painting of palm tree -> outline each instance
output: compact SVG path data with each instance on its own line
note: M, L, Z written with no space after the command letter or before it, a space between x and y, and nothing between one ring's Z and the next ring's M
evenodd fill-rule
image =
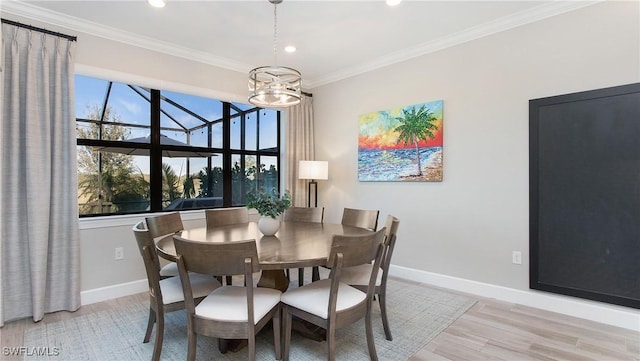
M442 181L443 100L429 102L359 115L358 164L358 176L360 181Z
M414 107L402 110L402 116L395 118L400 124L394 130L399 133L398 138L398 142L406 145L410 144L415 147L417 168L417 176L423 176L419 148L419 141L426 141L435 137L434 133L438 128L435 122L438 120L433 113L423 105L418 110Z

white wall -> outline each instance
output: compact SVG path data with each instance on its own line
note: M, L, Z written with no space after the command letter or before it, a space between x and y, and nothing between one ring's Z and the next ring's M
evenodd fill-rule
M78 36L78 43L76 55L77 71L83 74L97 76L110 76L109 80L125 81L145 86L152 86L158 89L169 89L175 91L189 91L200 95L214 97L221 100L246 102L247 90L247 78L245 74L208 65L156 52L82 33L67 31ZM132 78L131 74L137 75Z
M381 209L381 223L389 212L401 218L398 246L394 258L394 272L405 277L526 304L530 298L550 303L553 310L628 327L629 320L618 322L617 316L638 315L630 309L584 301L586 314L596 309L606 311L601 318L572 313L578 307L571 297L539 296L528 291L528 99L631 83L640 81L640 10L638 2L606 2L424 56L312 90L314 94L317 158L330 161L330 179L319 184L319 202L326 207L326 221L339 221L343 206ZM444 180L440 183L363 183L357 181L357 118L359 114L438 99L444 99ZM246 75L174 57L9 15L3 17L78 35L77 72L84 74L235 101L244 101L246 94ZM130 227L143 216L113 217L106 223L95 219L81 220L83 304L146 288L144 272ZM202 222L202 213L186 214L186 226L195 226ZM523 265L511 265L512 250L523 251ZM114 247L125 247L125 260L113 261Z
M391 213L400 218L401 224L393 264L411 269L518 290L528 290L529 245L528 100L536 98L632 83L640 81L640 11L638 2L606 2L524 26L338 82L314 89L316 158L329 161L329 181L319 184L319 200L326 208L326 221L337 221L344 206L380 209L382 218ZM358 114L440 99L444 99L444 180L440 183L358 182L357 175ZM511 264L511 255L513 250L522 251L523 265Z

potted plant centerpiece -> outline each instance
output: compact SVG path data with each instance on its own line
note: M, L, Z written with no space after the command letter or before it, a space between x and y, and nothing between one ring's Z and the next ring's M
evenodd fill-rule
M261 217L258 222L258 229L266 236L273 236L279 228L280 224L280 215L291 206L291 195L287 189L281 197L274 188L270 193L263 190L254 191L247 194L247 201L246 208L255 208Z

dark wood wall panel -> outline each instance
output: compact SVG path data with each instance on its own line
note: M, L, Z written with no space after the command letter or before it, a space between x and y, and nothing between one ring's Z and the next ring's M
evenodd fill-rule
M640 83L622 86L532 100L530 106L530 288L633 307L640 308Z

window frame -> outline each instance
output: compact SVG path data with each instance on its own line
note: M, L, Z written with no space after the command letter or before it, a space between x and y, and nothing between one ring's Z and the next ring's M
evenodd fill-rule
M260 158L264 156L274 158L278 176L276 180L277 190L281 190L282 168L281 149L282 145L281 138L282 112L276 109L269 109L256 107L247 104L247 109L243 110L232 102L205 96L207 98L222 103L222 118L211 121L205 126L208 130L208 144L211 145L211 127L216 123L222 122L223 135L222 140L222 148L216 147L164 145L160 144L161 124L161 118L162 90L151 87L146 87L149 91L150 123L148 127L150 135L150 143L142 143L121 141L81 138L77 138L76 146L100 147L115 146L149 150L149 209L142 211L130 211L105 213L79 214L79 218L106 217L141 214L145 213L166 212L163 208L163 189L162 168L163 160L162 151L166 150L217 153L222 156L223 201L222 208L244 206L244 196L242 204L233 204L233 194L234 186L232 177L233 157L238 155L243 159L248 156L255 157L257 170L256 188L261 186ZM255 113L256 117L255 136L255 150L247 150L244 143L245 139L245 124L242 125L242 131L240 135L241 143L240 149L231 149L231 119L237 117L244 123L247 114ZM264 149L260 149L260 118L262 110L275 112L276 121L276 147ZM127 81L111 80L99 76L75 73L76 76L90 77L105 81L110 84L117 83L132 87L142 87ZM114 123L97 120L93 120L75 117L76 124L92 122L104 125ZM115 124L131 127L148 128L144 125L119 122ZM176 210L181 211L201 210L209 207L195 207ZM181 91L169 90L164 90L187 95L202 96ZM207 161L207 169L212 169L211 156ZM106 108L108 101L108 92L102 106ZM244 187L245 182L239 182L240 186ZM242 194L246 194L249 190L245 189Z

